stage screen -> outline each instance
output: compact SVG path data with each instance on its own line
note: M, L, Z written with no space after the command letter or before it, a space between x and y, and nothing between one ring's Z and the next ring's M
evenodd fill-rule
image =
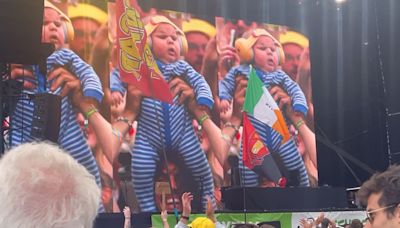
M309 38L293 27L220 17L209 19L183 12L157 10L153 8L144 11L133 0L129 6L110 2L106 6L83 3L58 5L70 18L75 31L75 39L65 39L66 45L94 68L101 81L104 95L99 111L110 124L132 124L124 118L124 109L131 107L127 96L127 77L146 78L150 75L141 75L134 71L136 64L145 63L158 68L167 85L177 77L192 88L197 106L191 106L185 99L185 93L178 93L171 104L147 97L142 100L140 113L126 135L121 135L113 128L110 138L105 139L87 119L95 110L84 113L75 106L76 120L81 127L80 137L85 137L84 141L91 150L100 174L102 191L102 201L107 212L118 212L126 205L131 206L131 212L167 210L172 212L174 207L181 211L181 194L190 191L194 197L191 210L201 212L209 197L219 210L225 209L221 197L221 188L232 186L287 187L296 186L318 187L317 157L314 130L314 111L312 98ZM68 147L62 141L73 127L67 127L75 123L75 119L60 120L58 144ZM120 140L121 146L117 153L110 156L104 144ZM18 124L11 119L11 134L30 130ZM8 137L9 145L17 145L29 139L12 137ZM146 26L148 49L140 41L144 31L142 26ZM150 85L148 94L155 95L160 92ZM142 61L131 57L136 53L144 53ZM238 83L248 88L245 93L240 93ZM237 117L238 109L242 120L238 123L233 116ZM164 87L167 94L177 88ZM48 86L49 93L57 93L61 90L51 90ZM58 112L64 118L63 106ZM139 17L142 22L131 23ZM129 44L132 40L137 41L136 45Z
M184 61L203 77L210 87L213 97L218 100L214 105L211 118L220 129L228 128L234 105L235 84L223 83L225 77L236 78L240 72L248 80L251 68L255 69L256 74L267 90L277 86L281 89L270 93L274 104L268 104L271 109L281 113L284 119L280 123L285 130L278 130L278 121L268 124L257 124L258 120L249 121L256 126L256 131L265 147L269 158L257 157L258 143L250 145L250 159L264 159L268 162L253 161L260 166L255 173L242 163L243 137L252 137L243 133L243 127L234 135L232 141L223 133L218 135L222 140L209 135L201 124L201 119L194 118L186 106L184 115L191 115L190 121L197 139L191 146L191 151L185 151L180 143L184 141L189 144L187 132L181 132L169 137L164 123L165 117L160 114L156 116L153 137L157 137L157 142L165 143L162 147L152 146L155 151L147 153L137 152L146 159L154 159L156 165L152 167L150 179L154 188L156 207L160 211L164 200L168 211L173 211L174 206L180 209L180 197L183 192L190 192L194 193L193 210L201 211L202 199L205 195L210 194L210 182L213 182L212 193L216 200L217 208L223 210L220 189L224 187L241 185L267 187L307 186L314 187L318 186L318 178L317 161L314 131L314 115L311 82L311 69L308 37L295 29L284 25L278 25L219 17L212 20L207 20L188 13L151 9L145 12L138 8L144 24L151 25L150 31L151 49L161 71L167 58L159 53L158 39L168 39L168 32L163 26L160 30L159 24L173 23L172 27L176 32L180 50L187 46L187 50L180 52L180 57L174 61ZM133 179L142 173L135 171L136 162L144 162L135 159L135 145L131 151L133 158L123 162L134 166L126 169L131 170ZM262 169L270 160L272 167L277 167L279 174L272 168L268 167L266 171ZM144 179L139 178L132 183L140 191L140 184ZM218 141L223 149L213 147L211 140ZM189 75L181 75L190 85ZM210 168L204 171L204 159ZM170 122L171 132L177 126ZM223 161L218 153L225 153ZM280 177L286 178L286 183L282 183ZM193 155L203 152L205 156ZM146 139L152 144L154 139ZM169 74L165 79L172 80ZM165 48L165 52L174 51ZM228 100L225 93L230 93ZM173 186L169 187L169 179ZM142 197L139 192L138 201ZM173 61L168 63L175 66ZM225 147L226 142L231 146Z

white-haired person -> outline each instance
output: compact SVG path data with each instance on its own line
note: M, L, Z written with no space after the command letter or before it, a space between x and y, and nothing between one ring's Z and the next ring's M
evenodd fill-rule
M27 228L35 227L48 228L58 227L61 228L91 228L94 220L97 214L98 206L100 202L100 190L93 176L81 165L67 153L55 145L44 142L38 143L26 143L14 148L6 153L0 160L0 201L2 205L0 212L0 227Z

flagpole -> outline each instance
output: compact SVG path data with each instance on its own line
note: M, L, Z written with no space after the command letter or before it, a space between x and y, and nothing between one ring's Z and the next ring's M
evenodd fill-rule
M243 183L243 204L244 218L244 222L247 223L247 211L246 196L246 187L245 180L246 178L244 176L244 171L245 173L244 166L243 162L242 160L243 170L242 174L243 176L242 175Z
M171 196L173 204L173 209L175 217L177 224L179 221L179 216L174 195L175 195L172 187L171 180L170 170L169 170L167 157L165 147L163 144L162 148L163 148L162 150L164 158L165 165L168 177L169 186L172 197Z
M172 195L173 209L175 217L177 224L179 221L179 213L176 206L176 203L174 195L175 195L174 192L172 185L170 171L168 164L169 164L168 159L166 153L165 145L166 144L162 143L162 152L164 160L165 166L167 173L168 177L168 181L171 194ZM157 112L157 124L159 129L160 139L162 139L162 135L161 130L162 130L160 122L160 115L158 115L159 113ZM153 82L151 79L149 85L150 87L151 97L154 97L154 89ZM156 102L153 98L153 106L155 111L157 110L156 103ZM151 74L151 73L147 67L147 74Z
M242 181L241 179L240 184L241 184L243 191L243 205L244 219L244 223L247 223L247 217L246 200L246 187L244 174L245 172L245 167L243 161L243 155L242 153L242 158L239 162L242 167L242 171L240 168L239 170ZM243 143L242 146L243 148Z
M243 182L243 204L244 220L245 225L247 222L247 208L246 193L245 170L245 166L243 160L243 142L242 145L242 158L241 160L242 170L241 174ZM252 65L250 65L250 73L252 69ZM243 115L242 118L243 120ZM242 185L242 182L241 183Z
M175 195L172 186L170 171L168 164L169 164L168 159L166 153L165 145L164 143L160 143L162 144L162 153L164 160L166 171L167 171L168 179L169 186L172 198L173 205L173 209L175 217L177 224L179 221L179 213L176 206L176 203L174 195ZM160 139L162 139L162 135L161 130L162 130L160 122L160 115L158 115L159 113L157 112L157 123L159 130L160 135ZM149 86L150 84L150 89L152 97L154 97L154 89L152 81L150 81ZM157 111L156 103L156 102L153 98L153 102L154 110ZM149 74L149 71L146 72Z
M172 198L174 214L176 219L177 224L179 221L179 216L174 195L174 193L171 182L170 170L168 166L168 161L166 153L165 145L166 144L162 143L162 155L164 159L165 166L167 173L168 177L168 181ZM160 122L160 116L158 112L157 111L156 105L156 101L154 99L155 95L153 81L149 79L149 85L150 89L151 97L153 97L153 101L154 109L157 113L157 118L156 119L159 130L160 135L160 139L162 139L162 135L161 130L162 130ZM143 51L146 47L146 37L147 35L144 28L142 26L141 28L139 28L143 30L144 37L141 43ZM152 73L148 67L145 67L145 72L144 74L150 77L151 77L151 73ZM136 10L135 8L131 6L129 1L126 1L127 5L132 9ZM120 5L123 0L117 0ZM109 2L116 2L116 0L109 0ZM156 65L153 67L157 67L157 63ZM116 17L118 16L116 12ZM143 54L140 55L143 57ZM143 42L144 39L144 44Z

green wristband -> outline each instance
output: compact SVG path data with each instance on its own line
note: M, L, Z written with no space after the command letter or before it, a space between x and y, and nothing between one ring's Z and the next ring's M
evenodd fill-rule
M89 119L90 116L96 112L98 112L98 110L93 106L85 113L86 119Z
M204 114L198 121L199 125L202 126L205 120L209 119L209 116L206 114Z
M295 129L298 130L299 130L300 126L304 124L304 121L301 119L298 121L297 122L295 125Z

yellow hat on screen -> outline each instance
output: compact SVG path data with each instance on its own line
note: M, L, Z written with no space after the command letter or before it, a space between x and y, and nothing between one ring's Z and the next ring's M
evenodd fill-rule
M213 26L209 23L205 21L200 19L193 18L188 21L183 21L182 25L182 29L184 33L197 32L203 33L204 34L210 38L214 37L216 34L216 30L214 26Z
M302 47L303 48L305 48L309 46L309 39L300 33L293 31L285 31L287 32L282 32L279 37L279 40L282 45L290 43L293 43L298 45Z
M197 217L197 218L193 220L193 221L189 226L189 227L194 228L215 228L216 226L214 222L208 218L206 217Z
M80 18L88 18L93 20L100 24L100 25L105 23L106 22L108 18L107 13L102 10L94 5L82 3L79 3L75 5L69 5L68 10L68 14L71 19Z

